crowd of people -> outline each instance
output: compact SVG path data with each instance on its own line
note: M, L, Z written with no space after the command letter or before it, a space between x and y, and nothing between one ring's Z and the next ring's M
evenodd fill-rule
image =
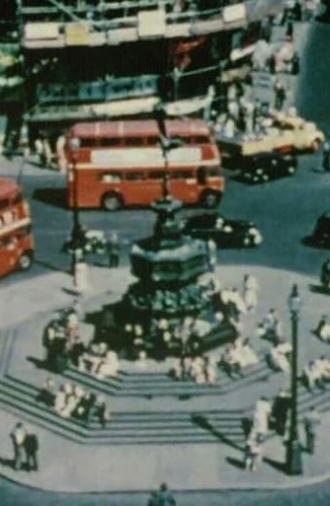
M115 351L110 349L108 344L104 342L95 342L93 339L86 344L80 334L79 315L76 308L68 308L70 309L58 312L52 320L46 327L44 332L43 343L45 351L45 363L47 368L55 372L62 373L68 366L77 367L80 371L87 372L102 380L107 378L116 376L119 369L119 360L118 355Z
M220 361L220 365L228 374L232 378L244 375L243 371L246 367L257 364L259 360L258 354L254 351L250 343L248 338L239 337L225 349L221 357Z
M42 403L54 410L57 414L63 418L73 418L81 421L85 423L89 423L93 420L97 420L103 428L111 419L111 414L104 396L86 390L77 384L66 383L62 384L58 387L51 377L47 377L37 397L37 401Z
M257 400L252 420L246 420L244 462L245 468L251 471L255 471L262 460L264 452L264 445L271 431L275 431L282 438L285 445L288 441L290 436L290 416L292 403L291 392L285 389L281 389L274 399L270 400L266 397L262 397ZM304 430L305 438L305 443L304 448L308 453L313 454L315 450L315 445L317 433L317 427L321 422L320 414L315 407L311 407L302 420L302 426Z
M270 75L270 83L274 98L260 100L258 97L251 96L249 85L245 86L238 80L234 81L228 86L226 111L218 116L214 126L217 133L226 137L233 137L238 134L250 136L257 136L267 132L272 128L278 127L272 123L272 114L281 111L288 106L291 91L284 78L282 73L298 74L300 70L300 58L295 46L293 21L297 19L301 20L305 17L314 17L304 15L315 11L316 7L307 6L307 2L291 1L286 5L283 17L276 19L270 17L264 27L263 33L255 46L252 58L253 70L262 72L268 71ZM273 43L271 39L272 28L275 23L286 27L284 39L279 43Z
M218 375L218 369L217 364L212 357L206 356L197 356L195 357L185 357L176 364L170 371L170 376L177 380L187 380L189 379L194 381L198 384L213 384L217 381Z

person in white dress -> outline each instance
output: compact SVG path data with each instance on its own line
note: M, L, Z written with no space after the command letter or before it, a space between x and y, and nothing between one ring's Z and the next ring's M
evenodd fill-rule
M116 352L112 351L108 351L105 357L101 362L96 372L96 376L100 379L104 379L108 377L113 377L117 375L119 368L119 362L118 357Z
M66 403L66 393L64 387L65 386L60 386L59 390L56 395L55 398L54 408L57 413L61 415L62 411L65 409Z
M263 437L263 438L267 436L269 428L269 422L272 410L270 401L265 397L261 397L257 402L254 414L253 423L253 431L258 435Z
M243 298L247 311L254 311L258 305L258 301L259 285L256 278L252 274L248 274L244 276L243 287Z
M289 356L292 351L292 347L290 343L281 340L278 344L274 345L270 352L269 358L270 360L270 365L275 369L284 372L288 373L290 370L290 365Z

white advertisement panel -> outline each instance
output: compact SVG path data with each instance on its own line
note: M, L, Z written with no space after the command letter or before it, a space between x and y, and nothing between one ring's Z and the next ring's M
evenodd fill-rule
M101 167L116 167L120 166L131 167L141 167L163 166L164 162L162 151L160 148L129 148L125 149L103 149L91 151L91 160L92 164ZM201 152L199 148L177 148L168 152L168 161L172 164L197 163L201 161Z

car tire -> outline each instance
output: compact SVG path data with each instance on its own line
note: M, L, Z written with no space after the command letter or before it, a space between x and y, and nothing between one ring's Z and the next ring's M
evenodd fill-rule
M208 209L212 209L216 207L219 203L221 200L222 195L221 194L214 191L208 191L203 194L201 202L203 206L204 207Z
M26 271L30 269L32 265L33 261L33 256L31 252L25 252L20 256L19 260L18 265L19 270Z
M117 194L113 193L108 193L103 196L102 203L102 207L107 211L112 212L117 210L121 208L122 206L122 201L121 197Z

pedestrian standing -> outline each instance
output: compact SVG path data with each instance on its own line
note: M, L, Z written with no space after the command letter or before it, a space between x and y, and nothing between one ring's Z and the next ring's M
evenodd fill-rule
M256 278L249 274L244 275L243 288L243 298L247 311L253 311L256 309L258 302L258 298L259 286Z
M230 116L228 116L225 123L223 133L225 137L231 138L235 136L236 131L236 127L235 120Z
M276 79L275 83L274 83L275 103L274 105L276 110L281 111L283 107L287 95L285 86L284 82L280 79Z
M327 142L325 142L323 146L322 159L322 166L325 173L329 173L330 171L330 144L327 140Z
M262 112L261 107L262 109L261 103L259 99L256 99L254 106L253 117L253 130L256 134L257 133L260 131L260 119L262 115Z
M14 468L16 471L22 469L23 467L25 452L24 448L26 436L26 431L24 425L20 422L18 422L11 433L10 436L12 440L14 449Z
M300 22L302 21L302 7L301 2L300 0L296 0L293 9L293 17L295 21Z
M48 169L52 167L53 155L49 139L45 136L44 135L43 144L43 157L45 161L46 168L48 168Z
M262 458L262 445L263 439L259 436L252 432L248 438L246 442L245 451L245 468L251 471L255 471Z
M320 424L320 415L318 411L313 407L312 407L307 414L304 419L304 425L306 440L306 449L309 454L314 454L315 448L315 443L317 426Z
M64 135L60 135L57 139L56 144L56 155L57 159L58 167L61 173L65 173L67 168L67 163L65 150L66 146L66 138Z
M273 404L272 408L271 419L275 430L279 435L284 436L287 425L288 415L290 410L291 402L291 396L289 391L282 389L276 397Z
M246 101L245 108L245 130L247 134L252 135L254 131L254 113L255 107L253 102L251 101Z
M159 489L156 493L155 497L157 501L158 502L154 502L160 506L176 506L176 501L173 495L169 489L166 483L162 483Z
M109 266L111 268L115 268L119 266L120 260L120 249L119 238L117 232L113 232L108 243Z
M257 401L253 421L253 430L260 438L264 438L267 436L269 428L269 423L272 409L271 405L269 401L266 397L262 397Z
M37 137L34 142L34 146L36 157L37 155L38 162L40 166L44 166L45 165L45 161L43 145L43 140L39 137Z
M26 459L27 470L30 471L32 470L37 471L38 469L38 458L39 442L36 434L29 432L28 432L25 439L24 444Z

